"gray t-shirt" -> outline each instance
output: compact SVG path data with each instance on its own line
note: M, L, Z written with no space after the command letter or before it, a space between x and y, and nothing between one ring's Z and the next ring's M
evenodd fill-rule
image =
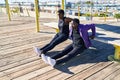
M83 46L84 46L84 42L82 38L79 33L78 29L76 30L77 29L73 29L73 45L78 47Z

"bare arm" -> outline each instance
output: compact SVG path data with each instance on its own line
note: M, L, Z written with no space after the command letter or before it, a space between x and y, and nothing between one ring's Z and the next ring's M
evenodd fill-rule
M70 18L66 17L68 18L65 18L65 23L68 24L74 19Z

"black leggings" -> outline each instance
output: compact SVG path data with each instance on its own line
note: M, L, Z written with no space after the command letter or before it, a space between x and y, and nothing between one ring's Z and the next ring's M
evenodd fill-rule
M57 60L57 63L56 64L59 64L67 61L74 57L77 55L83 52L85 49L87 49L84 45L81 45L80 47L73 46L73 44L71 44L65 48L65 49L58 54L56 54L56 55L52 56L52 58ZM57 60L58 58L61 58L60 60ZM64 56L64 57L63 57ZM62 58L61 57L62 57Z
M45 45L42 49L41 47L42 53L45 53L52 49L57 45L63 42L68 39L68 35L60 33L57 33L54 37L49 44Z

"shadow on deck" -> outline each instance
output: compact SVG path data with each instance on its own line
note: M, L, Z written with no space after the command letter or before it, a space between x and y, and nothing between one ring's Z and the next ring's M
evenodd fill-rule
M93 47L91 47L91 48L86 50L82 53L77 55L76 57L65 63L58 65L57 64L54 68L61 71L65 73L71 74L75 74L69 70L70 67L77 66L83 64L89 64L94 63L95 64L101 62L108 62L107 56L108 58L109 55L113 55L114 51L114 49L113 45L104 43L102 42L97 41L93 40L92 43L93 43ZM59 52L61 51L51 51L53 52L49 52L45 55L47 55L51 56L58 53Z

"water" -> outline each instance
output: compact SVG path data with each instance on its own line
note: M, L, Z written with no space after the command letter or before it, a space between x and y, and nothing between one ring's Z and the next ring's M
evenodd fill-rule
M0 7L5 7L5 4L0 4Z

